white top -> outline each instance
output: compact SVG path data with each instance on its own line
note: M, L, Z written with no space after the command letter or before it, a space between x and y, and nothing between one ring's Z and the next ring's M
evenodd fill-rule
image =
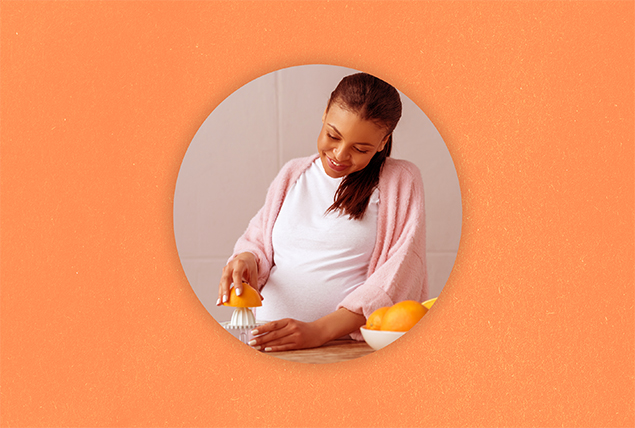
M285 199L272 231L272 239L274 254L274 264L267 282L261 291L264 298L262 307L256 309L257 321L271 321L283 318L292 318L307 322L313 321L336 310L337 306L345 297L366 280L369 261L375 245L379 196L377 188L372 194L368 208L362 220L352 220L336 211L324 214L333 203L334 195L342 179L333 179L325 173L321 161L318 157L290 189Z

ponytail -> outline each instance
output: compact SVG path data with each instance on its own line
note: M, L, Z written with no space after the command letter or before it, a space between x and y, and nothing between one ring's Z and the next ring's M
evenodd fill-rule
M327 109L335 102L356 113L363 119L372 121L387 129L388 139L382 151L377 152L365 168L345 176L335 194L334 202L326 212L337 211L351 219L361 220L366 212L371 195L378 185L381 172L385 163L386 158L390 156L393 142L392 134L401 116L402 106L400 98L396 89L387 83L375 77L365 73L358 73L346 77L341 81L331 95Z
M382 151L376 153L366 167L361 170L352 173L345 176L335 194L334 203L328 208L327 212L338 211L349 216L350 219L360 220L363 218L371 196L378 184L380 175L386 159L390 154L392 145L392 135L390 135L387 142Z

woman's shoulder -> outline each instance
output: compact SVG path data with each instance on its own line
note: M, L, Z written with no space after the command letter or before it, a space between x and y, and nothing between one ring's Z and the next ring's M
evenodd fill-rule
M385 196L384 200L399 202L398 204L404 203L408 206L412 207L417 206L423 207L424 201L424 186L422 176L418 167L413 163L409 161L401 159L387 158L383 167L378 185L379 192Z
M280 170L277 176L277 181L281 180L285 182L294 182L302 173L307 170L319 155L315 154L313 155L304 157L296 158L290 160L285 163Z
M296 158L290 160L285 163L281 169L281 171L293 171L302 170L308 168L315 160L318 156L318 154L314 154L309 156Z
M421 173L418 167L412 162L407 160L388 157L385 161L382 171L382 175L384 179L393 180L398 180L421 181Z

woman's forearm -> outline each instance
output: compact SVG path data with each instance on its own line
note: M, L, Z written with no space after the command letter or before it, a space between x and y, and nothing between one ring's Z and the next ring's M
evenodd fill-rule
M364 315L358 314L350 311L344 308L341 308L313 322L320 333L322 344L349 334L358 329L366 323L366 319Z
M266 351L283 351L318 347L332 340L339 338L355 331L365 324L366 320L364 316L342 308L312 322L304 322L289 318L269 322L259 326L251 333L256 337L248 343L256 349L262 349Z

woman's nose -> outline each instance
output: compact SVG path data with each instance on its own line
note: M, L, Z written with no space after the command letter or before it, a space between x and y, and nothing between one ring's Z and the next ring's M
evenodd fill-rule
M348 151L345 147L341 146L339 146L334 149L335 159L337 161L343 161L347 159L348 157Z

